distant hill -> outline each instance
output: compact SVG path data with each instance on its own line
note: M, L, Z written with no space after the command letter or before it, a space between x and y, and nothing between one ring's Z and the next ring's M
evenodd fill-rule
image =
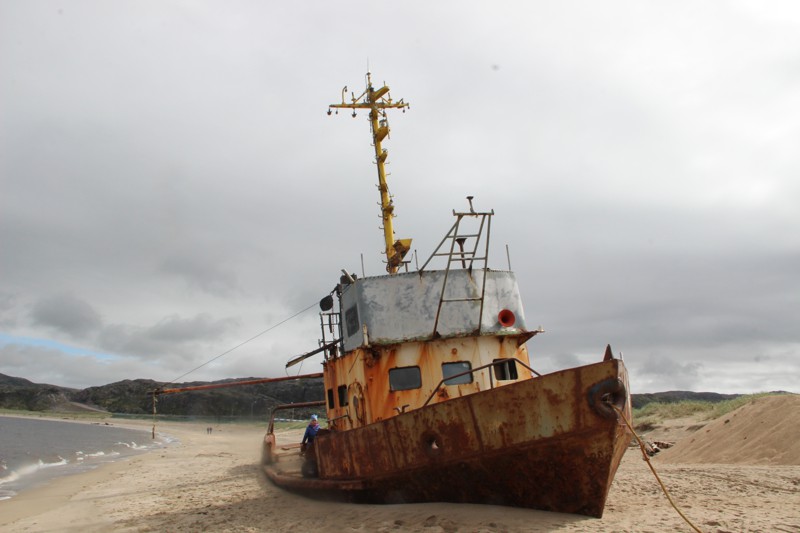
M77 390L46 384L36 384L26 379L0 374L0 408L36 411L50 410L58 406L67 408L71 401L70 396Z
M0 408L39 411L73 411L78 406L124 414L152 414L152 396L149 392L161 385L157 381L142 379L128 380L80 390L45 384L36 384L26 379L0 374ZM292 381L190 392L158 396L157 411L162 414L190 416L242 417L266 412L277 404L314 401L325 399L322 378L312 380ZM632 394L632 406L639 409L651 402L672 403L689 400L719 402L741 396L736 394L721 394L709 392L670 391L656 393ZM181 387L249 380L258 378L241 378L207 382L172 383L170 387Z
M36 411L75 411L77 406L123 414L151 414L153 408L151 392L162 384L151 380L140 379L123 381L80 390L35 383L25 379L0 374L0 408ZM315 401L324 399L322 379L290 381L165 395L158 396L157 409L160 414L190 416L242 417L265 413L277 404ZM228 379L212 382L171 383L173 388L237 381ZM245 380L258 378L241 378Z
M315 401L324 399L322 378L317 379L290 381L216 389L204 391L194 391L158 396L157 403L158 412L162 414L192 416L248 416L255 413L263 413L279 404ZM161 385L151 380L137 379L118 382L98 387L91 387L78 392L74 396L75 401L99 407L115 413L144 414L152 413L152 395L149 393ZM233 380L171 384L170 388L177 388L258 379L250 377Z

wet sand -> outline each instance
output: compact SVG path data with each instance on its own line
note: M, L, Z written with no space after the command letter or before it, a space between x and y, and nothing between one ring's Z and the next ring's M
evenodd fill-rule
M498 506L441 503L390 505L366 505L314 500L279 489L268 482L258 466L263 429L244 426L219 426L208 436L205 425L161 424L157 430L180 438L180 443L85 473L55 480L49 486L29 491L9 500L0 502L0 530L33 532L48 531L82 532L215 531L257 532L266 531L313 531L358 532L405 531L425 532L554 531L643 532L692 531L667 502L637 447L629 449L615 478L602 519ZM800 532L800 460L781 465L692 463L675 462L675 447L669 459L653 458L653 463L682 511L704 532L772 531ZM794 402L785 417L800 416Z

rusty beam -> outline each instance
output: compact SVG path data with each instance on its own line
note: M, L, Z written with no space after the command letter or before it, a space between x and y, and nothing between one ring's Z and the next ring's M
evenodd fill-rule
M337 339L320 347L316 349L296 357L287 362L285 366L287 368L296 364L312 356L331 348L335 347L340 341Z

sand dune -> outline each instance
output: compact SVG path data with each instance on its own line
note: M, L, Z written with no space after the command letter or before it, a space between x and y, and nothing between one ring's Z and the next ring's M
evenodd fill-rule
M281 531L354 533L411 531L420 533L545 531L654 532L690 530L665 499L637 448L630 450L625 456L610 493L603 519L496 506L447 504L363 505L314 500L278 489L267 481L259 468L261 428L222 425L209 436L202 425L172 424L158 428L179 438L181 443L91 472L57 480L50 485L0 503L0 531L40 532L45 531L71 532L106 531L139 532L162 531L180 532L209 531L252 532ZM768 464L766 444L755 441L762 427L771 427L781 461L790 459L794 443L782 443L776 436L795 438L793 432L782 433L785 419L797 426L797 397L760 400L723 419L685 437L695 441L671 449L669 462L658 456L653 462L684 513L704 532L737 531L800 531L800 464ZM693 454L719 431L737 432L749 425L752 432L734 433L743 441L757 442L744 464L692 464L671 462L677 456Z
M673 463L700 463L766 465L800 465L800 396L788 394L759 398L720 418L709 423L690 436L679 441L677 445L659 454L659 461Z

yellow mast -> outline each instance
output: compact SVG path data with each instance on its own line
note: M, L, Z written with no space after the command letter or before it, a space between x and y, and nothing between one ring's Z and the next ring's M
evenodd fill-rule
M394 275L402 263L404 257L411 247L411 239L401 239L395 240L393 226L394 208L386 180L385 162L389 153L382 146L382 141L389 133L389 129L386 109L393 108L406 109L410 106L401 99L394 103L389 95L389 86L384 86L376 90L372 86L371 73L367 72L367 89L357 97L351 92L351 103L345 102L346 85L342 91L342 104L329 104L328 115L332 113L332 109L345 108L353 110L352 116L356 117L356 109L369 109L369 113L378 174L383 226L387 260L387 272Z

